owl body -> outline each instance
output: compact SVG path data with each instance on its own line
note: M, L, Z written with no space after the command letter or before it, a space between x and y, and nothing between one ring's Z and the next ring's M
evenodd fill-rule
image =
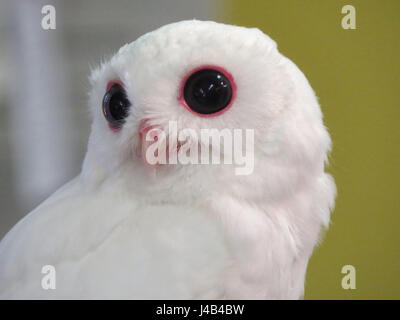
M297 194L298 199L287 202L285 206L272 205L260 209L253 203L242 203L232 198L218 199L218 203L210 206L193 202L192 205L152 203L151 199L133 199L129 193L121 193L115 184L105 185L94 194L83 186L80 178L76 178L17 224L0 244L0 273L1 277L0 298L16 299L298 299L303 295L306 266L318 236L321 222L314 218L311 210L307 216L300 216L311 209L318 210L311 203L315 198ZM56 288L45 290L41 284L46 275L41 269L47 265L54 266L56 273ZM318 193L330 186L330 177L322 176L315 184L313 192ZM123 206L116 205L115 201L122 202Z
M201 21L184 21L163 27L121 48L115 56L93 73L90 105L93 118L92 130L81 174L57 192L17 224L0 243L0 298L83 298L164 299L297 299L302 297L307 264L322 228L328 226L336 192L334 181L324 169L331 142L322 120L322 114L314 93L304 75L293 63L278 52L275 42L258 30ZM148 165L144 159L145 144L142 127L166 129L171 120L176 122L179 129L190 128L196 132L204 128L254 130L254 169L249 175L236 175L235 164L186 165L179 164ZM186 90L188 80L199 71L207 70L206 81L215 76L224 86L199 100ZM46 265L52 265L56 271L56 289L43 290L41 269ZM107 103L123 96L118 105L127 108L115 111L115 106ZM225 148L218 148L218 152L225 153Z

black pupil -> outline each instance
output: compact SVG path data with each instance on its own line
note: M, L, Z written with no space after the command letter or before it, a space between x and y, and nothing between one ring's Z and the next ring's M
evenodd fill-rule
M189 108L198 113L203 114L212 114L220 111L229 105L232 98L232 87L230 82L225 75L217 70L211 69L203 69L196 72L189 77L186 82L184 88L184 99Z
M126 95L124 88L118 84L114 84L107 92L104 97L103 104L103 111L106 118L113 127L120 128L124 122L124 120L128 114L130 103Z
M125 118L127 114L127 110L128 102L123 92L118 92L114 94L113 94L110 100L109 105L110 112L112 116L115 120L121 120Z

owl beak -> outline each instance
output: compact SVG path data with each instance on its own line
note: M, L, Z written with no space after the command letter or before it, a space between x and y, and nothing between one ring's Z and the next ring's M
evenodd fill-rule
M177 157L182 145L186 142L181 142L177 140L177 133L169 128L166 133L161 125L157 125L151 124L149 120L147 119L141 121L139 127L140 149L140 155L144 164L150 172L154 173L156 168L163 164L177 164Z

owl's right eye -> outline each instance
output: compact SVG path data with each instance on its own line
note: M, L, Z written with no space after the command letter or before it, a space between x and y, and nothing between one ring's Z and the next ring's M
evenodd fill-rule
M112 82L107 85L108 88L106 94L104 95L102 109L103 109L103 113L108 122L111 129L115 130L119 130L125 122L125 119L128 115L131 104L121 83L117 82Z

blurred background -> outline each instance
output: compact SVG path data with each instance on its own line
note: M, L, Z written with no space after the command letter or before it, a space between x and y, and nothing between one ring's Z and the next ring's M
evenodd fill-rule
M87 79L91 69L103 59L111 56L119 47L143 34L167 23L192 18L210 20L259 28L277 41L280 51L294 61L307 76L318 96L334 145L329 170L335 178L338 188L338 197L330 228L320 246L314 253L307 272L305 299L400 299L400 125L400 0L356 0L347 1L289 0L230 0L169 0L165 1L147 0L112 0L56 1L0 0L0 239L20 219L60 186L79 173L86 148L90 125L87 103L89 84ZM352 264L357 271L355 291L341 288L342 266ZM56 10L56 30L41 29L42 6L52 4ZM344 30L341 25L343 5L352 4L356 10L356 30Z

